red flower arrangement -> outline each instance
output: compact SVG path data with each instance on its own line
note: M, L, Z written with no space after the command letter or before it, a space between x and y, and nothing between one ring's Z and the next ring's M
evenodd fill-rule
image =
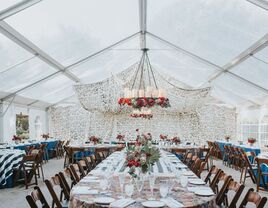
M15 141L21 141L23 139L21 137L14 135L13 136L12 140Z
M256 141L256 139L254 138L248 138L248 143L250 144L254 144Z
M171 140L172 142L176 144L180 144L181 142L180 138L178 137L173 137Z
M146 97L142 98L121 98L118 100L118 104L121 106L128 105L126 106L131 106L131 107L139 109L143 107L152 107L156 105L157 106L161 106L159 107L165 108L170 107L169 99L164 97L154 98L149 97Z
M96 144L101 142L101 139L95 136L90 136L92 137L89 137L90 142L94 142L92 143Z
M149 133L145 134L141 134L143 135L138 134L137 137L135 144L128 147L127 152L126 161L125 165L129 167L130 168L128 173L134 178L137 178L139 173L144 173L148 172L150 167L154 165L159 159L160 157L160 153L159 149L153 146L151 142L152 137L153 136ZM136 169L138 169L141 171L136 172ZM140 130L136 129L137 133L138 132Z
M41 134L42 138L47 139L50 137L49 134L49 133L45 134L42 134L42 136Z
M125 136L120 134L118 134L116 138L116 139L120 141L124 141Z
M159 136L161 140L167 140L167 136L162 134L159 135L161 136Z

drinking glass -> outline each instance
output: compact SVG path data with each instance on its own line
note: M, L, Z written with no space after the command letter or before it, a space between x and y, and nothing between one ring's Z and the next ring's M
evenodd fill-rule
M162 181L161 183L160 181L160 194L162 198L166 198L169 190L168 183L167 185L166 181Z
M155 199L154 198L154 194L153 192L154 190L155 182L156 178L154 174L150 174L152 175L149 175L149 184L152 197L151 200Z
M125 186L125 190L126 194L130 199L133 193L134 189L134 188L133 184L129 183L131 184L126 184Z
M144 181L142 177L138 177L140 178L136 178L135 181L136 186L138 193L139 196L138 197L137 201L142 201L141 194L142 188L143 190Z
M123 198L124 190L125 177L125 173L124 172L120 172L119 175L119 181L122 195Z
M180 182L183 188L186 188L188 183L188 177L183 175L182 177L181 175Z
M106 191L108 187L108 183L107 179L102 179L100 180L100 184L99 184L101 189L103 193L106 193Z

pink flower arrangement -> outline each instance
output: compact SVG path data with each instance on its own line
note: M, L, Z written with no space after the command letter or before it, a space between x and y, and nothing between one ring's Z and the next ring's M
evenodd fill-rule
M94 143L95 144L102 142L101 141L101 139L95 136L91 136L90 138L89 136L89 141Z
M120 141L124 141L125 136L126 135L118 134L116 138L116 139Z
M159 136L161 140L167 140L167 135L160 134L160 136Z

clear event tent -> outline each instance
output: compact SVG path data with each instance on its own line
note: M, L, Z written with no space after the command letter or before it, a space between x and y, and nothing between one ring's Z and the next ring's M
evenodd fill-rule
M139 61L141 54L140 48L149 47L149 56L152 64L159 72L168 74L179 80L184 87L190 88L212 87L212 95L219 104L234 108L244 106L255 106L259 107L267 104L268 94L268 14L267 10L268 4L266 0L165 0L77 0L0 0L0 97L1 103L7 103L7 108L10 103L17 103L30 107L45 109L50 106L77 102L74 95L73 85L77 83L89 83L99 81L123 70ZM1 113L5 113L4 107Z

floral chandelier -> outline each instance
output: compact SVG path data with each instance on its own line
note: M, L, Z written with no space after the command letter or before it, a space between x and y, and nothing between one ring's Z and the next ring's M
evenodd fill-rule
M170 107L169 98L168 100L167 95L164 89L158 88L153 69L150 62L147 51L149 50L145 47L142 51L142 56L137 69L134 75L134 79L131 88L124 88L124 97L119 98L118 103L121 106L131 106L134 110L131 116L135 118L152 118L151 107L158 106L164 108Z

